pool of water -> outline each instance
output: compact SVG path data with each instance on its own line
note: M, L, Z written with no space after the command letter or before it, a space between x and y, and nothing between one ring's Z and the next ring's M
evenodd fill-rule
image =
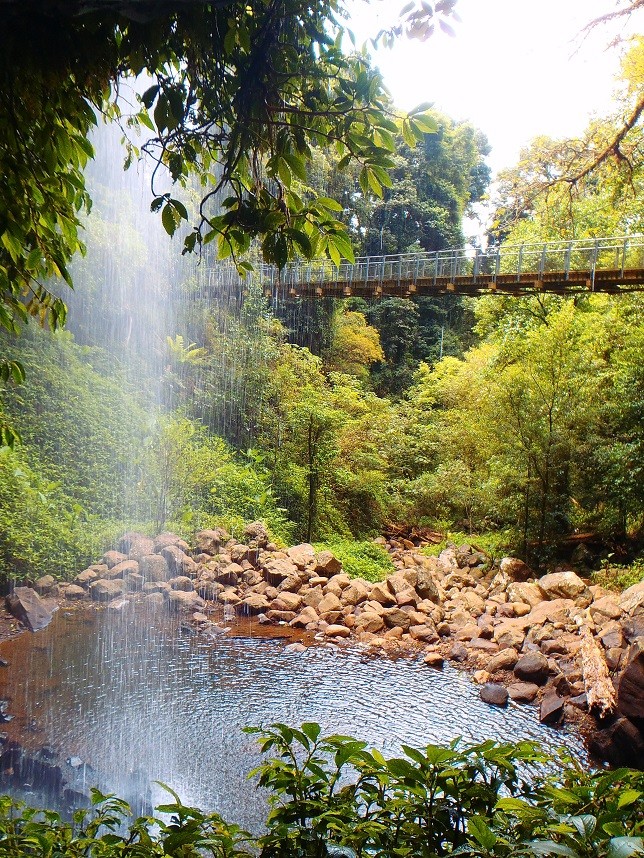
M4 644L2 653L11 663L0 675L0 695L9 701L8 711L16 716L9 726L34 746L47 743L64 754L78 756L101 775L101 785L126 796L135 782L149 784L159 780L172 786L186 802L220 812L226 818L256 829L264 811L264 801L246 775L259 759L254 738L241 732L244 725L317 721L325 731L353 735L392 755L404 743L417 746L446 742L460 735L468 740L531 738L553 748L564 746L583 758L583 741L573 732L540 726L535 708L511 704L504 710L482 703L469 675L447 666L442 672L429 668L419 659L374 658L358 650L316 645L299 654L288 650L284 639L220 636L214 639L186 635L162 614L146 615L131 610L120 615L107 611L59 612L48 629ZM161 797L160 787L152 786L153 802Z

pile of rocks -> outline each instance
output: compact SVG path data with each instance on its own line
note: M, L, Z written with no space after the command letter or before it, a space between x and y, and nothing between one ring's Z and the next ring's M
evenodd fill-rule
M537 579L522 561L506 557L497 568L488 569L485 556L468 545L448 548L435 558L424 555L410 543L380 540L389 552L396 571L379 584L348 576L332 552L316 552L308 543L281 550L271 543L261 522L248 526L242 543L220 529L199 532L193 549L175 535L166 533L152 539L137 533L124 534L115 551L108 551L98 563L81 572L71 584L57 585L49 575L36 582L38 592L71 600L88 598L120 608L134 598L175 611L191 611L195 625L206 629L219 617L254 616L260 622L287 625L326 640L348 639L377 651L422 653L428 665L440 667L445 657L473 670L484 700L502 706L509 698L521 702L539 701L541 720L559 724L566 714L587 708L580 658L579 617L592 629L616 682L620 715L610 722L603 756L624 756L610 747L627 747L630 764L634 746L644 751L644 581L619 595L589 584L571 570L561 570Z

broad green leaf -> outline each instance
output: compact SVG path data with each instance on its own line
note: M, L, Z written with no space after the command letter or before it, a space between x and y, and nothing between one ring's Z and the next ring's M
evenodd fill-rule
M644 839L641 837L621 836L623 837L615 837L610 840L608 846L608 853L609 858L629 858L634 855L644 855Z

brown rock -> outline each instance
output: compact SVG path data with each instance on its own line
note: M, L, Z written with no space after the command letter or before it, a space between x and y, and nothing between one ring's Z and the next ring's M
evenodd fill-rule
M539 686L533 683L523 682L516 682L518 683L513 683L508 686L508 692L511 699L517 702L524 703L533 702L539 691Z
M596 756L616 766L632 766L634 760L644 760L644 737L638 728L626 717L617 717L609 727L593 734L590 740L590 751Z
M611 621L600 629L598 636L602 642L603 646L607 649L612 648L622 648L625 644L623 631L621 625L615 621Z
M390 608L386 608L383 613L384 621L388 628L399 627L405 631L408 630L411 622L409 614L398 607L394 607Z
M290 611L275 610L271 609L272 610L267 611L266 615L271 621L276 622L290 623L297 616L296 612Z
M508 692L504 686L496 683L486 683L481 688L479 693L481 700L489 704L501 707L505 707L507 705L508 697Z
M71 600L76 600L84 598L86 595L85 589L81 586L74 584L68 584L64 590L64 598Z
M341 572L342 566L341 562L337 559L333 553L329 551L323 551L318 553L315 557L314 571L318 575L326 577L331 577Z
M644 645L635 644L628 655L628 662L618 679L617 688L617 706L620 713L629 718L644 718Z
M562 720L564 712L564 702L563 698L559 697L553 689L545 693L540 704L539 719L541 723L556 724Z
M546 680L550 672L550 668L547 658L540 652L529 652L519 658L514 668L514 673L519 679L524 680L538 684L543 684Z
M166 581L170 576L168 564L165 558L159 554L151 554L141 558L139 565L139 571L143 576L146 581Z
M592 596L585 582L572 571L566 571L548 574L537 580L537 584L546 599L571 599L582 605L589 605L592 600Z
M331 592L323 596L323 597L315 607L319 614L323 614L335 611L340 611L342 606L339 598Z
M494 653L498 652L499 648L498 644L493 641L479 637L471 639L469 643L470 648L489 653Z
M99 573L95 570L97 569L89 568L78 574L74 580L75 584L85 587L88 587L93 581L98 579Z
M294 620L290 621L290 625L296 627L301 627L305 628L308 624L313 623L317 624L319 621L319 616L313 607L307 605Z
M251 546L259 549L263 549L267 547L269 543L269 534L264 524L260 520L247 525L244 530L244 540Z
M296 582L298 589L301 584L297 567L291 559L285 557L283 558L275 557L262 564L265 579L269 584L279 587L284 581ZM287 589L293 589L290 585Z
M270 602L264 595L257 593L253 593L248 595L235 605L235 610L238 614L255 615L265 612L270 608Z
M619 598L619 605L624 612L632 616L636 614L644 611L644 581L632 586L624 591Z
M346 626L337 624L328 625L324 631L325 636L329 637L340 638L346 638L350 636L351 632Z
M302 544L291 547L286 552L291 561L300 569L304 569L315 561L315 551L312 545L303 542Z
M352 605L356 605L361 602L366 600L369 596L370 590L370 585L368 581L358 578L352 580L350 584L344 589L343 589L341 598L343 603Z
M608 619L612 619L616 620L620 618L622 614L622 610L617 602L618 596L608 595L597 599L590 605L589 610L591 617L595 623L601 623Z
M414 640L420 640L429 643L434 643L439 640L439 637L434 626L432 625L425 624L421 625L410 625L408 629L409 633Z
M128 559L126 554L115 550L110 550L105 553L101 559L101 564L107 565L109 569L110 568Z
M432 575L431 569L426 564L417 569L417 579L415 588L422 599L428 600L435 604L440 604L442 599L440 590Z
M220 528L202 530L197 533L195 539L196 548L201 552L213 555L218 555L221 545L226 543L230 537L227 532Z
M415 590L409 587L396 593L396 604L401 607L407 605L411 605L415 606L420 600L418 595Z
M379 633L385 626L382 616L377 613L370 611L365 611L355 618L355 628L357 632Z
M534 607L544 600L543 594L536 583L518 582L511 582L507 588L507 594L509 602L518 602L527 604Z
M443 656L436 652L431 652L426 654L423 660L425 664L433 668L438 669L442 669L444 665L444 661Z
M466 661L468 658L468 652L466 648L463 644L459 642L455 642L452 647L449 655L450 659L457 661Z
M196 562L186 554L176 545L171 545L162 549L160 553L165 559L169 568L169 572L172 577L185 575L192 576L196 574L198 568Z
M193 612L206 606L202 598L194 591L190 592L181 590L170 590L167 594L167 609L172 612L189 611Z
M104 580L112 580L125 577L130 574L139 573L140 565L136 560L128 560L107 569L98 576Z
M194 589L192 579L187 576L178 576L167 580L172 590L180 590L186 592L192 592Z
M190 549L187 543L182 538L175 534L170 532L163 532L154 538L153 543L153 553L159 553L161 549L170 545L176 545L182 550L186 552Z
M141 537L131 542L128 552L128 558L138 562L144 556L154 553L154 541L150 538L141 536Z
M125 589L125 583L121 578L110 580L98 580L91 583L89 589L91 597L96 600L101 601L108 601L123 596Z
M281 591L278 596L271 605L271 610L276 611L280 611L297 612L300 608L302 604L302 599L298 594L287 591Z
M321 586L307 589L303 588L300 592L301 597L304 604L312 607L318 610L318 607L325 597Z
M505 557L500 561L499 568L502 573L511 581L520 582L527 581L529 578L534 577L534 572L524 562L517 558Z
M505 648L492 657L487 664L487 669L490 674L492 674L500 670L508 670L513 668L518 660L518 654L516 650L512 648Z

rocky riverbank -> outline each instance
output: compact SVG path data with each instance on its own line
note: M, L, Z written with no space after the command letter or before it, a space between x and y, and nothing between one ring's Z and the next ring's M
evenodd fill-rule
M507 557L496 568L488 568L485 556L468 545L447 548L437 557L426 556L410 543L392 540L385 544L396 571L379 584L348 576L333 553L304 544L281 550L271 543L263 526L259 522L248 527L241 542L221 530L200 531L192 548L174 534L162 534L154 540L137 533L124 534L117 547L65 585L46 575L33 584L45 605L24 588L16 590L8 605L27 627L42 624L41 610L47 611L46 598L69 602L89 600L123 611L132 600L144 601L150 606L183 614L196 633L221 634L223 622L234 630L236 618L251 617L258 623L306 631L308 640L364 646L374 653L421 655L429 667L440 668L446 658L465 667L481 686L481 697L492 705L505 705L509 698L518 702L538 703L541 721L556 725L590 710L595 720L590 749L601 758L620 765L644 759L644 581L619 595L589 584L571 570L561 570L537 579L523 562ZM595 700L602 672L615 701ZM591 671L587 662L589 649L597 657Z

